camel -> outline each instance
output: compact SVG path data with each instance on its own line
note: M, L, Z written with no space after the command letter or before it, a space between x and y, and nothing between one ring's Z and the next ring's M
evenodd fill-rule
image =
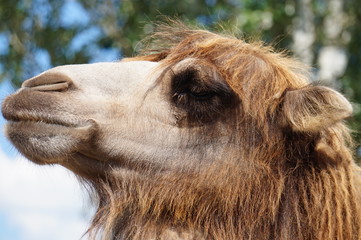
M5 99L2 106L2 114L7 119L6 134L15 147L27 158L36 164L59 164L72 171L89 190L98 208L87 233L90 239L175 239L228 239L298 239L361 239L361 208L360 169L353 160L351 134L344 121L352 115L352 106L344 96L331 88L310 82L309 69L286 53L276 51L271 47L259 42L249 42L238 38L176 24L159 26L157 31L146 41L146 47L139 55L116 62L58 66L24 82L19 90Z

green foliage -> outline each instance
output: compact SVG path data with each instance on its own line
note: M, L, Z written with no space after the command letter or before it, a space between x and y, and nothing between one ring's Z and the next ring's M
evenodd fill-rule
M0 0L0 33L5 41L8 45L6 51L0 53L1 66L0 73L1 80L10 79L17 87L26 78L31 76L45 69L36 59L36 55L41 51L45 52L49 54L52 65L64 64L65 63L86 62L90 59L82 52L76 52L70 59L66 53L69 51L69 43L75 36L78 31L81 31L81 27L77 26L66 28L59 24L60 7L64 2L63 0L59 1L49 2L40 0L36 1L16 0Z
M347 68L345 75L343 79L344 87L345 91L350 93L355 103L355 115L351 122L352 128L356 130L355 134L359 144L357 145L361 146L361 66L361 13L361 4L359 1L355 1L347 0L345 5L350 24L349 25L348 30L352 36L350 41L347 46L349 55L349 60Z

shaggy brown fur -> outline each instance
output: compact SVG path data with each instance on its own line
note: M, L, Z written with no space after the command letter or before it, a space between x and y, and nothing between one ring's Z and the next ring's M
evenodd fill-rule
M164 66L172 66L186 58L193 58L211 64L237 95L238 102L232 109L229 119L233 133L232 140L225 148L223 159L204 166L194 172L178 171L155 173L146 172L140 173L125 171L104 179L89 182L98 198L99 207L89 233L93 237L99 233L106 239L300 239L361 239L360 179L359 170L352 159L350 134L342 121L352 111L340 95L327 88L309 85L307 69L296 61L286 57L284 53L278 53L260 43L248 43L242 40L201 30L192 30L182 26L162 28L152 36L148 47L142 56L132 58L127 61L139 60L158 61ZM209 129L208 134L218 134Z

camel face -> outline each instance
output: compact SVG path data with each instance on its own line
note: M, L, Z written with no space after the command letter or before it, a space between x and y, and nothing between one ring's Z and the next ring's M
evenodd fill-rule
M58 163L85 177L97 176L110 168L115 169L123 168L132 170L152 168L158 170L173 168L194 168L197 161L204 161L203 156L207 153L207 159L213 159L212 154L216 156L220 154L214 146L219 144L223 152L229 135L219 122L211 122L216 118L210 114L207 108L203 107L206 114L201 112L192 116L187 115L186 105L191 104L196 108L210 100L215 102L208 104L220 108L229 105L229 96L220 96L224 94L230 94L230 89L218 78L206 79L214 73L211 67L190 67L195 60L187 59L166 70L159 67L159 63L144 61L132 61L112 63L102 63L83 65L72 65L57 67L24 82L20 90L5 100L2 111L5 118L9 121L6 127L6 133L13 144L29 159L40 164ZM203 138L198 137L210 127L223 129L223 133L217 138L211 136ZM207 81L218 81L217 90L205 92ZM195 84L188 79L198 77L205 81ZM196 134L188 134L191 127ZM194 91L189 97L187 91ZM202 140L204 147L198 147Z

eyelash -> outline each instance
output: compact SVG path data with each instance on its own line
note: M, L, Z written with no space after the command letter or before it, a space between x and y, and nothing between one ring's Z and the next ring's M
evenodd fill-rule
M197 77L193 72L184 72L180 74L173 75L171 89L171 100L176 108L177 109L176 113L181 115L182 123L185 121L190 124L204 124L214 122L223 117L222 112L227 111L237 104L237 97L225 86L215 83L215 86L208 86L200 80Z
M205 86L199 85L197 82L197 77L195 71L185 71L181 73L173 75L173 83L172 87L173 91L173 100L179 100L176 102L183 100L189 100L199 102L210 100L216 96L216 92L209 89Z
M188 88L187 88L180 93L176 94L177 96L181 98L185 96L187 96L197 101L206 101L211 99L216 96L216 93L211 91L203 90L192 90Z

